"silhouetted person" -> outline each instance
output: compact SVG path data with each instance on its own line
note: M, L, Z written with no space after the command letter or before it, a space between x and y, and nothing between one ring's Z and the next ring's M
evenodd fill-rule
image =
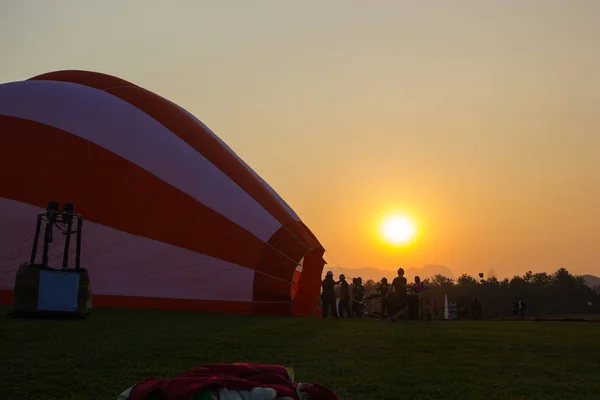
M390 286L387 280L387 278L383 277L385 278L382 278L381 282L377 287L377 292L379 292L378 298L379 296L381 300L381 317L385 319L388 315L386 311L388 310L387 303L387 296L390 289Z
M416 293L421 293L425 291L425 286L424 282L421 281L419 276L415 276L415 283L413 286L413 291Z
M392 321L396 321L403 314L404 314L406 322L408 322L408 309L407 286L407 280L404 276L404 272L403 268L398 268L398 275L392 282L390 291L393 293L394 299L397 309L396 314L392 316Z
M355 316L355 308L354 291L354 287L355 287L357 282L357 278L352 278L352 282L349 286L350 307L350 316L353 317Z
M449 314L449 319L454 320L457 318L457 307L455 302L450 302L448 306Z
M462 320L466 319L466 305L465 303L461 301L458 306L458 319Z
M433 301L432 308L433 316L436 317L439 315L439 310L437 300L434 299Z
M526 303L523 301L522 297L519 297L519 299L517 303L518 310L521 320L525 319L524 318L525 311L527 307Z
M431 321L432 317L432 304L430 299L427 299L426 302L426 317L428 321Z
M362 278L358 277L353 285L354 302L353 305L353 315L358 318L362 317L362 303L364 298L365 290L364 286L362 284Z
M477 296L474 296L473 300L472 301L472 308L471 306L472 311L473 319L478 320L483 320L482 305Z
M339 276L340 280L340 292L341 296L338 308L339 316L344 318L344 313L347 318L352 316L350 305L350 285L346 282L344 273Z
M333 317L338 318L337 308L336 305L335 286L337 283L333 279L333 274L331 271L327 271L326 278L322 282L323 294L322 292L323 312L323 318L327 318L330 312Z

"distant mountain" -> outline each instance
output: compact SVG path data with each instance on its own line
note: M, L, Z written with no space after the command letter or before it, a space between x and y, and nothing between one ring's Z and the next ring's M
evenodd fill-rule
M593 287L600 286L600 277L595 276L591 275L587 274L589 275L583 275L586 285L587 285L593 288Z
M384 276L390 280L397 276L397 272L395 271L384 270L372 267L354 268L346 268L330 267L326 265L323 271L323 277L329 269L333 272L336 278L341 274L345 274L347 278L361 277L364 282L371 279L375 281L380 281ZM423 279L429 277L440 274L450 278L455 278L452 272L448 267L441 265L427 265L420 268L409 267L405 268L405 275L409 281L413 280L415 276L419 276Z

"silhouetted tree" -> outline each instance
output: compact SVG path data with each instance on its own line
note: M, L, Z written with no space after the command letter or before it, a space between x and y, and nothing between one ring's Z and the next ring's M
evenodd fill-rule
M552 277L554 283L563 287L568 287L572 286L575 282L574 276L572 276L565 268L561 268L555 272Z
M532 279L532 283L537 284L535 285L545 286L550 285L552 282L552 277L545 272L541 272L543 273L539 273L533 274Z
M478 281L473 277L467 274L462 274L457 280L457 284L460 285L467 287L471 285L476 285Z
M501 284L495 276L489 276L486 280L486 283L489 285L498 286Z
M429 280L431 285L441 287L452 286L454 283L453 279L449 278L446 277L440 274L436 274L436 275L427 279Z
M437 300L439 304L443 304L444 295L448 295L449 301L457 302L470 301L476 295L484 306L484 316L489 317L506 317L512 315L512 303L522 297L528 305L528 315L535 316L586 313L595 312L600 314L600 287L593 289L585 285L583 277L570 274L565 268L561 268L552 274L527 272L522 276L515 276L511 279L506 279L499 281L494 276L490 276L482 282L466 274L461 275L455 282L451 279L441 275L437 275L428 279L430 284L429 297Z

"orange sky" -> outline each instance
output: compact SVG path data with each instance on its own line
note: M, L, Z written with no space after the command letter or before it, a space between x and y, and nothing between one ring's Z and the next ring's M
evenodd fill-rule
M600 1L442 1L422 2L394 1L352 2L343 0L290 2L267 0L148 2L4 1L0 1L0 82L25 79L36 74L59 69L87 69L113 74L148 88L190 110L214 130L295 208L339 263L348 267L372 266L384 269L427 264L446 264L456 273L494 270L499 276L565 267L576 273L600 273L600 215L595 208L600 204L600 46ZM411 211L420 223L420 238L411 248L398 250L383 246L373 232L379 215L394 209Z

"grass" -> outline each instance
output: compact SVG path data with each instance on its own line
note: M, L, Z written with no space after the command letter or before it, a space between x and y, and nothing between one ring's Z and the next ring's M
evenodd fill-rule
M207 315L185 312L95 309L87 320L29 320L4 317L9 308L1 307L0 314L0 394L6 399L115 399L121 391L148 376L169 377L201 364L247 361L281 364L295 368L297 380L322 383L334 389L341 399L600 399L600 323L540 322L415 322L408 325L375 320L326 320L307 318L280 318Z

